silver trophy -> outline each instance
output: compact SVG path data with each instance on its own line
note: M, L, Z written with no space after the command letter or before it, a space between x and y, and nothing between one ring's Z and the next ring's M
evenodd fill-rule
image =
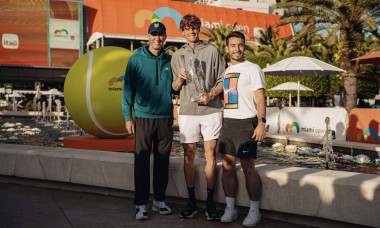
M197 63L195 62L200 60L196 60L193 56L187 56L181 55L181 58L186 70L187 74L187 79L186 81L189 93L190 99L193 102L198 101L203 99L205 98L199 94L204 93L205 93L204 82L205 75L203 71L202 66L200 63L196 64Z

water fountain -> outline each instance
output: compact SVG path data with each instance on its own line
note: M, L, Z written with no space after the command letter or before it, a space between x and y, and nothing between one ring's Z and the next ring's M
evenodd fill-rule
M330 127L330 119L331 118L327 117L325 119L326 126L326 130L324 135L322 138L323 152L324 150L325 156L326 165L325 168L328 169L333 169L335 166L335 162L332 145L332 131Z
M51 123L52 119L52 99L51 95L49 95L48 102L47 112L48 112L49 116L49 120Z
M55 102L57 106L56 107L57 114L56 117L58 123L62 122L61 121L60 117L61 107L61 101L58 99L56 99Z
M33 99L33 104L32 109L33 107L33 112L36 112L37 108L37 98L36 95Z
M41 106L41 102L39 101L38 100L37 107L37 116L35 120L37 121L35 122L39 121L40 117Z
M45 122L46 118L46 103L44 100L42 103L42 122Z

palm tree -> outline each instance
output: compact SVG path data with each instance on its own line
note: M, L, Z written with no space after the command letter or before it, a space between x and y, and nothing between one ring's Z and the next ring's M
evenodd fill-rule
M293 47L289 46L287 41L286 40L280 39L276 40L277 32L279 31L274 31L271 25L269 25L266 31L262 30L260 32L260 36L258 40L259 46L257 52L257 54L262 55L266 55L272 57L275 61L280 59L284 56L288 56L294 51Z
M218 26L215 28L210 28L204 27L202 31L199 33L208 37L207 42L212 45L218 48L222 54L225 66L226 68L228 65L229 57L227 52L225 51L226 43L226 38L233 30L237 23L233 23L235 24L231 26L227 26L227 27L222 24Z
M323 39L321 35L315 34L307 34L304 36L300 37L294 36L298 38L299 39L294 38L292 41L293 43L292 48L293 46L293 51L297 51L301 53L302 53L302 55L313 57L317 57L319 53L321 53L323 49L322 45L321 44L323 43Z
M369 30L372 34L377 35L378 26L380 25L380 0L291 0L284 0L283 2L276 5L276 8L283 8L288 9L280 21L280 25L291 23L301 23L304 25L297 36L303 36L309 33L315 33L322 30L327 30L335 34L339 31L339 41L341 45L340 52L340 67L347 71L344 75L344 85L348 93L349 97L347 104L348 111L356 107L357 95L357 78L358 68L355 63L350 60L359 56L358 51L358 47L363 41L363 34Z

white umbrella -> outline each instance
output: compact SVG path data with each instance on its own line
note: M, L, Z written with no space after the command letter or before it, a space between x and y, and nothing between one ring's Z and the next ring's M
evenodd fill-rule
M42 91L41 93L44 95L61 96L64 96L64 93L54 88L52 89L51 89L47 91Z
M289 91L289 108L291 105L291 91L299 91L297 90L304 91L315 91L303 85L299 84L299 88L298 85L298 83L292 82L287 82L276 86L270 89L267 90L270 91Z
M342 69L338 68L334 66L313 58L302 56L298 56L296 57L291 57L280 61L262 70L267 75L290 76L298 76L298 87L300 87L300 76L310 76L325 75L345 73L346 71ZM297 102L299 107L300 99L300 90L297 90L298 94L297 95Z
M13 92L12 94L9 94L9 97L20 98L26 97L24 95L18 92L14 91Z

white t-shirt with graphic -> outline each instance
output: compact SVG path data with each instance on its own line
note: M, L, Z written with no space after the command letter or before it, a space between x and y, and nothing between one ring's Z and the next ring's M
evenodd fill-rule
M226 69L223 85L224 89L224 118L244 119L251 118L257 116L257 107L254 96L254 91L255 91L261 88L265 89L265 78L264 74L259 66L255 64L245 60L243 62L233 65Z

